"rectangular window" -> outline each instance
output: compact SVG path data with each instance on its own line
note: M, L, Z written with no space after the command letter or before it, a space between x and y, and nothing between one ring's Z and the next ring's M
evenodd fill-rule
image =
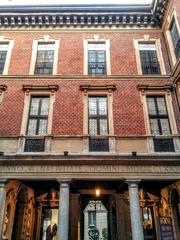
M6 44L0 44L0 74L3 74L5 64L8 50L9 44L8 43Z
M89 130L89 134L91 137L89 143L89 150L92 151L109 151L109 143L107 138L104 137L107 135L108 135L108 114L107 101L107 97L89 97L89 108L88 112ZM104 136L101 138L93 138L93 136Z
M140 56L142 72L144 74L161 74L160 67L160 66L157 55L156 48L155 44L152 43L146 44L141 43L139 44L138 45Z
M155 136L161 136L161 135L165 136L169 136L171 135L171 131L170 126L168 114L166 104L165 97L161 96L150 96L152 97L147 97L147 103L149 115L149 120L150 124L151 134ZM160 152L170 152L174 151L173 139L168 137L162 139L161 137L159 138L154 138L154 147L155 151Z
M31 138L29 138L26 140L25 149L26 152L37 151L44 151L44 139L40 139L34 138L36 136L45 136L47 133L48 118L49 106L49 97L32 97L31 100L29 112L28 122L27 129L27 135L29 136L33 136L32 140Z
M52 74L53 70L54 54L54 52L55 44L51 43L47 44L43 44L39 43L38 46L36 61L35 68L35 74Z
M88 226L91 227L93 226L96 227L96 211L88 211Z
M177 26L174 18L170 27L170 31L173 44L174 48L174 50L176 58L179 58L180 56L180 37Z
M106 57L105 44L88 44L88 74L91 75L105 75L106 73Z

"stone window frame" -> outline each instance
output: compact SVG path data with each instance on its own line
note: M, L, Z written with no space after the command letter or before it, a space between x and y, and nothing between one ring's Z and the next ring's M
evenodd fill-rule
M139 51L139 47L138 47L140 43L145 44L153 43L155 44L157 56L160 67L161 74L158 75L166 75L166 71L164 62L161 47L161 42L159 38L150 38L150 36L148 35L144 35L143 38L134 39L134 44L136 59L138 75L144 75L143 73L142 72L141 60ZM145 76L149 76L147 75L145 75Z
M59 88L58 85L37 86L28 85L23 85L23 89L25 92L24 102L24 106L22 118L20 134L21 138L19 142L19 152L24 152L25 138L28 137L27 132L28 121L29 115L29 110L31 102L31 98L35 96L38 97L45 97L45 96L49 97L49 108L48 117L47 132L46 136L43 136L43 138L50 137L52 133L52 128L53 114L55 98L55 93L58 89ZM45 146L45 152L49 150L49 144L46 143ZM37 136L37 138L42 138L42 136ZM31 136L34 137L36 136Z
M53 68L52 75L56 75L57 74L58 58L58 54L60 46L60 40L50 38L48 35L46 35L41 39L36 39L38 40L33 39L32 48L32 53L30 67L29 75L37 75L33 72L35 71L36 60L37 58L38 44L47 44L54 43L54 53Z
M107 135L107 136L109 139L109 152L115 152L115 145L114 128L113 109L113 91L117 90L115 85L90 85L82 85L81 84L80 89L83 93L83 136L86 138L84 143L85 147L84 148L84 152L89 152L88 143L89 134L88 129L88 98L92 96L98 97L105 96L107 97L108 117L108 128L109 132Z
M94 35L93 38L86 39L85 38L83 42L84 50L84 71L83 69L84 75L88 75L88 44L96 44L101 43L105 45L106 59L106 72L105 76L107 75L111 75L111 68L110 51L110 41L109 39L105 39L99 38L99 35ZM97 76L98 78L98 75L94 75Z
M165 33L167 38L170 51L172 62L173 66L175 66L177 61L177 59L175 55L173 42L172 39L171 35L170 28L171 25L173 20L175 21L179 34L180 37L180 28L177 17L176 10L175 12L174 8L167 18L167 21L165 27Z
M149 118L149 115L147 103L147 97L152 96L158 97L159 96L163 96L165 99L167 110L169 122L171 130L171 135L173 138L175 152L180 152L180 141L177 128L173 107L171 91L171 85L157 86L152 86L138 85L138 89L140 92L140 96L143 109L145 124L146 134L148 138L148 147L150 152L155 152L154 149L153 140L153 136L151 133Z
M7 88L7 86L5 85L0 85L0 103L2 103L4 92Z
M9 69L10 63L12 52L14 45L15 40L13 39L8 39L3 36L0 36L0 44L8 44L8 48L5 62L4 67L4 69L2 75L8 75L8 71Z

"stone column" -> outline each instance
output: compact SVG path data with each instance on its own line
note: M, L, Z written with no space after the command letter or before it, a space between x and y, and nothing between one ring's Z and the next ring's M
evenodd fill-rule
M130 210L131 220L132 238L134 240L144 240L144 237L143 228L141 214L139 200L138 183L140 181L127 181L128 185L129 192Z
M68 240L69 230L69 206L70 190L69 186L70 182L70 180L59 180L60 187L59 196L59 204L58 221L57 239L58 240Z
M6 181L4 180L0 180L0 239L2 238L3 232L3 224L5 212L6 200L6 194L5 185Z

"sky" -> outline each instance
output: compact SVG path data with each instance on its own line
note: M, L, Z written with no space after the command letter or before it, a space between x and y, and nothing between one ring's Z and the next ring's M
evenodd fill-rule
M0 0L0 6L9 5L9 6L14 5L45 5L52 4L50 5L57 4L148 4L152 2L152 0L29 0Z

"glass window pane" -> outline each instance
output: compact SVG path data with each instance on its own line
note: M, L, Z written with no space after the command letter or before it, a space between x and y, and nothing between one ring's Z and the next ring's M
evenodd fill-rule
M47 131L47 119L41 119L39 123L39 126L38 135L46 135Z
M156 115L155 99L154 97L153 97L149 97L147 98L148 110L150 115Z
M0 61L5 61L7 53L7 51L0 51Z
M105 51L98 51L97 54L97 62L105 62Z
M37 52L37 62L44 62L45 60L45 55L46 51L42 50L41 50Z
M54 56L54 51L51 50L47 50L45 53L45 62L53 62Z
M99 115L107 115L107 98L99 98Z
M97 120L95 119L89 119L89 134L92 135L97 135Z
M108 133L107 119L100 119L100 135L107 135Z
M35 119L30 119L28 124L28 128L27 135L31 135L32 136L36 135L37 120Z
M0 51L0 74L2 74L4 70L5 61L6 59L7 51Z
M89 115L97 115L97 106L96 101L97 103L97 98L90 97L89 100Z
M41 109L41 113L39 114L43 115L47 115L46 116L48 115L49 107L49 98L42 98L41 102L42 100Z
M161 126L162 130L162 135L170 135L171 133L169 124L169 120L167 119L160 119Z
M31 101L30 113L31 117L33 115L38 115L39 106L40 98L32 98Z
M151 134L156 135L160 135L159 126L158 128L158 123L157 119L150 119L150 122Z
M171 32L172 39L174 47L176 47L177 44L180 37L178 31L175 20L174 19L170 30Z
M96 62L96 51L88 51L88 61L91 62Z
M155 52L156 48L155 44L151 43L153 44L146 44L140 43L142 44L138 44L139 51L140 50L154 50Z
M158 112L161 116L162 114L165 115L167 114L166 106L164 97L157 97L156 100L157 98Z

